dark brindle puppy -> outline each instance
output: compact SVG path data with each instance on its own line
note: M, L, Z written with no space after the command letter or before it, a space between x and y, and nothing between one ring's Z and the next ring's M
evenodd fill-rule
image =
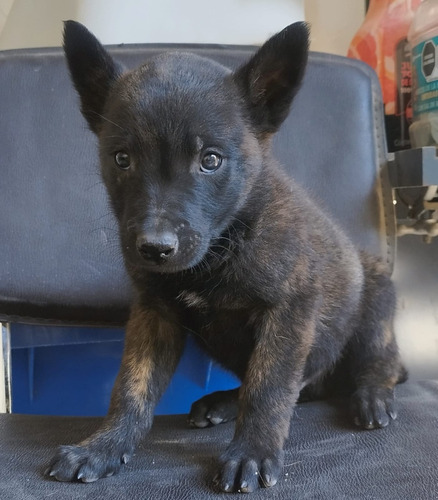
M79 479L87 483L112 474L130 459L136 445L151 426L155 406L166 387L179 360L187 332L191 332L209 354L241 379L241 389L206 396L192 406L190 418L193 425L203 427L237 417L234 438L219 463L216 481L221 491L253 491L258 485L273 486L279 479L283 461L283 449L295 403L303 386L315 388L343 359L355 388L352 397L353 419L366 429L386 426L396 416L393 400L394 387L404 374L393 333L394 288L383 265L373 258L359 253L338 227L308 201L308 197L280 169L270 153L271 138L285 118L303 77L308 51L308 31L304 23L293 24L266 42L248 63L233 72L212 61L187 53L166 53L153 58L132 72L124 73L90 32L76 22L67 22L65 29L65 50L72 78L81 99L83 114L99 139L102 175L119 225L124 261L137 293L127 328L125 349L109 412L100 430L78 445L61 447L49 467L49 474L62 481Z

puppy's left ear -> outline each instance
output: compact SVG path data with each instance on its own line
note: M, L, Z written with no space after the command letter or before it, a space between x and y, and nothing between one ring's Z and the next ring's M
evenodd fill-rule
M233 74L233 79L239 88L247 107L252 124L261 133L272 133L276 131L287 116L292 101L300 86L304 73L308 57L309 35L309 29L307 23L299 22L289 26L268 40L256 53L250 60Z

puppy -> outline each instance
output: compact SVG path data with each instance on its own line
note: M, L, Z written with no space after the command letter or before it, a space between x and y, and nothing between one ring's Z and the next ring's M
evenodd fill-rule
M180 358L186 335L191 334L210 355L242 380L239 390L217 392L193 404L189 420L198 428L236 418L234 438L219 461L215 482L219 490L249 492L261 485L271 487L279 480L283 463L283 447L288 434L292 411L302 388L313 390L342 362L354 387L351 402L354 422L367 429L385 427L395 416L394 385L404 377L393 330L395 292L382 262L357 251L346 236L279 167L270 153L271 138L288 114L290 106L303 78L308 54L308 29L304 23L293 24L266 42L247 63L234 72L210 60L183 51L160 54L132 72L124 72L97 40L83 25L70 21L65 24L64 47L72 79L79 94L84 117L99 140L101 171L118 224L124 261L136 294L127 326L125 346L121 368L113 390L109 412L100 430L78 445L60 447L47 472L60 481L80 480L86 483L113 474L132 456L136 445L151 426L155 406L166 387Z

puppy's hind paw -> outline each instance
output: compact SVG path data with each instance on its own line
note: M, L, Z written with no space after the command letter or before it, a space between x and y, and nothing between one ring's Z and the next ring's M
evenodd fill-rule
M354 422L356 425L368 430L378 428L383 428L389 425L390 421L397 419L397 413L394 401L394 393L393 389L378 387L361 387L353 394L351 402L351 409Z
M194 403L191 408L188 419L189 423L192 427L203 428L227 422L236 419L238 408L238 390L231 390L229 391L218 391L203 397Z

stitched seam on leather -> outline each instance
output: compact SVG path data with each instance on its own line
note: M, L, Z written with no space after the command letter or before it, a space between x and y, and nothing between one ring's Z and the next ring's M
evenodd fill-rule
M377 179L378 183L377 190L379 200L380 208L381 229L384 229L385 233L382 239L385 243L385 260L392 273L394 262L394 251L395 241L393 227L394 223L390 219L393 214L393 210L391 188L387 176L386 168L387 158L385 138L383 123L381 116L381 107L382 102L380 98L381 94L373 78L372 83L372 93L374 106L373 112L374 130L377 158L376 157Z

